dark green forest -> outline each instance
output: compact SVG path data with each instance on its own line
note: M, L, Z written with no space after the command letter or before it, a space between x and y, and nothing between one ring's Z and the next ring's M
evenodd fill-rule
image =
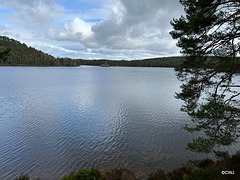
M50 55L36 49L32 47L29 47L25 44L10 38L4 36L0 36L0 65L9 66L76 66L81 64L75 60L74 60L67 58L56 58Z
M82 66L83 65L92 65L99 66L102 64L106 63L110 65L111 66L121 66L140 67L175 67L179 66L184 58L182 57L165 57L161 58L157 58L138 60L133 60L129 61L125 60L103 60L105 59L97 60L80 60Z
M0 36L0 65L3 66L73 66L88 65L99 66L102 64L106 63L112 66L121 66L144 67L178 67L184 58L182 57L175 57L157 58L138 60L126 61L128 60L108 60L104 59L96 60L70 59L72 58L56 58L50 55L36 49L32 47L29 47L25 44L10 38L4 36Z

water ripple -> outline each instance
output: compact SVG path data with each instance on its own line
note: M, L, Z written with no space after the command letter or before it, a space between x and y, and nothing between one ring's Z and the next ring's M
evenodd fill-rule
M147 174L159 168L170 170L184 164L190 159L200 159L209 156L189 152L185 149L187 145L198 134L191 134L181 128L190 121L186 114L180 112L181 102L174 98L175 91L179 90L180 83L176 79L173 69L155 68L116 68L104 69L95 67L67 68L60 68L1 67L0 76L4 78L0 82L0 179L12 179L24 172L32 177L43 179L58 179L71 172L83 168L89 168L97 166L104 171L114 167L123 167L131 169L138 177ZM237 150L236 146L231 147L232 152Z

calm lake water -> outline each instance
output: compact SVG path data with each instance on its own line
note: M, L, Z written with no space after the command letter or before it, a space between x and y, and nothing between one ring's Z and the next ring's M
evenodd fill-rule
M189 116L179 111L183 102L174 98L175 92L179 92L181 83L177 79L173 68L145 68L113 67L107 68L82 66L77 68L57 67L0 67L0 179L10 179L14 178L22 173L42 179L60 179L65 175L80 168L90 168L96 166L105 171L115 167L122 167L130 169L139 177L159 169L171 170L180 166L190 160L206 158L213 155L205 155L198 153L193 153L185 149L194 136L182 128L185 124L190 122Z

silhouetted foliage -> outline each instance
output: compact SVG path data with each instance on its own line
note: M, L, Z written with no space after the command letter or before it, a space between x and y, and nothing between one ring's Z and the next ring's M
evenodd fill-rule
M181 179L188 180L229 180L238 180L240 177L240 171L239 173L240 165L240 154L238 153L230 157L229 157L223 160L215 162L209 159L207 159L197 162L199 163L194 164L190 161L184 166L178 169L176 169L170 172L166 172L162 170L159 170L154 173L151 173L148 178L148 180L183 180ZM227 170L234 172L234 174L228 175L222 174L222 171L226 171Z
M148 176L148 180L166 180L166 175L165 171L161 170L159 170L157 171L152 173Z
M27 175L20 175L19 177L14 179L15 180L30 180L29 176Z
M81 169L76 173L72 172L69 176L65 176L62 180L103 180L104 178L104 177L100 170L96 167L97 168L85 169Z
M198 161L190 161L185 165L179 168L169 172L165 172L165 171L161 169L151 173L143 179L154 180L178 180L176 179L183 180L181 179L188 180L200 180L204 179L215 180L227 179L232 180L240 180L240 152L238 152L230 157L228 157L223 160L217 161L215 162L209 159ZM63 177L62 180L125 180L125 179L129 180L136 179L134 174L131 170L123 168L117 169L112 169L104 173L97 168L93 168L89 169L81 169L76 173L72 172L67 176ZM13 180L28 180L31 178L27 175L21 175L18 177ZM224 175L220 172L228 170L234 171L234 175Z
M205 136L196 139L188 145L188 149L199 152L204 152L208 153L218 146L223 145L228 146L237 140L240 135L240 84L232 80L240 71L240 59L237 57L240 52L240 2L235 0L179 0L184 7L187 16L171 21L174 30L170 33L174 39L178 39L177 45L182 49L181 51L186 57L181 66L176 69L178 78L183 82L181 87L182 91L176 95L177 98L183 100L185 103L182 110L188 113L192 118L196 125L192 127L186 125L185 129L189 131L205 131Z
M109 171L105 173L104 174L104 180L136 180L136 178L133 172L128 169L120 168L122 169L112 169Z

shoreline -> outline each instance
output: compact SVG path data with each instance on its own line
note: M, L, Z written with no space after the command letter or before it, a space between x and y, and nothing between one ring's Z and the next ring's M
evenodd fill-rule
M199 160L193 161L189 160L186 164L179 168L175 169L172 171L167 172L161 169L144 176L136 177L134 173L131 170L123 168L117 168L111 169L105 172L103 172L96 167L89 169L80 169L76 172L73 172L63 177L59 177L59 179L64 180L69 180L85 178L89 179L100 180L110 180L115 179L124 180L128 179L129 180L143 180L145 179L150 180L173 179L197 180L207 179L211 180L220 179L229 179L234 180L240 179L240 151L230 157L220 157L223 159L216 161L209 159ZM32 178L27 175L23 175L23 174L13 180L28 180ZM38 178L37 178L37 180L42 180Z

